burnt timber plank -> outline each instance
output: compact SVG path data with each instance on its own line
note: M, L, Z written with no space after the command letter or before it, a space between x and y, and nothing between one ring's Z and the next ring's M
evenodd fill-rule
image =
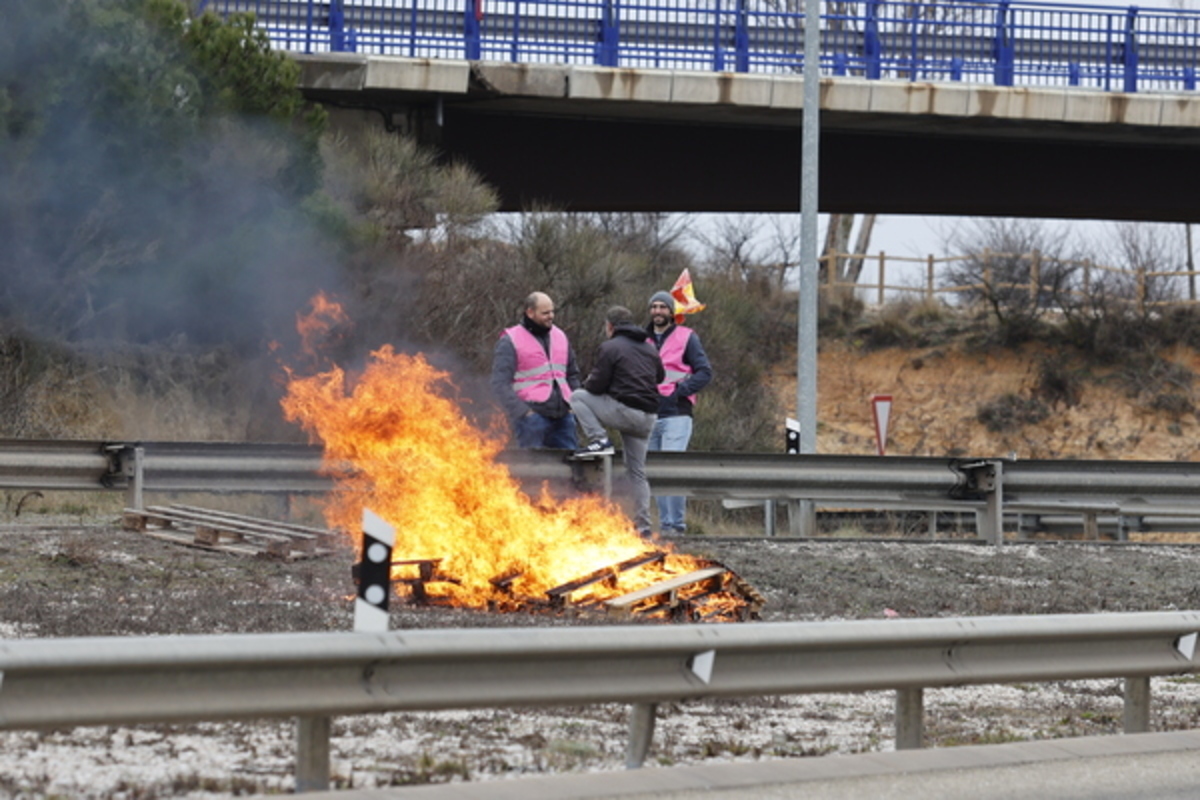
M710 579L728 572L727 568L719 565L698 570L668 579L628 594L606 601L603 605L611 611L628 613L635 604L662 595L671 595L683 587Z

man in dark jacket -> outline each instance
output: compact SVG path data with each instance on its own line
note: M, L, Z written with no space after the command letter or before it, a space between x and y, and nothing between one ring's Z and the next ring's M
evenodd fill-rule
M576 424L569 405L571 391L580 387L580 375L573 351L565 334L554 324L555 310L553 300L544 293L534 292L526 298L520 323L504 330L494 350L491 386L510 423L520 448L540 447L576 449Z
M634 323L633 315L626 307L614 306L606 314L607 340L600 345L593 367L581 389L572 394L570 403L589 443L577 455L606 455L615 452L606 432L606 425L622 433L624 467L632 486L635 510L633 523L640 534L650 535L650 487L644 471L649 438L656 420L659 401L658 385L664 380L665 372L657 350L648 340L649 334Z

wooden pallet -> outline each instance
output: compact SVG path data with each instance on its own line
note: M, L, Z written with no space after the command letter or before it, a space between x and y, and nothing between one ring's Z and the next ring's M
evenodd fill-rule
M650 551L630 559L595 571L586 576L553 588L546 592L552 607L572 606L572 593L598 583L606 583L611 586L616 586L621 574L648 564L662 562L667 554L662 551Z
M124 509L122 526L128 530L136 530L153 537L188 546L234 554L292 560L322 557L332 553L337 534L331 531L184 505L152 506L143 509Z
M606 601L604 605L610 612L620 614L631 614L640 603L651 601L659 607L671 608L679 601L679 592L686 587L702 584L710 584L706 590L719 589L722 577L729 571L723 566L712 566L664 580L637 591Z

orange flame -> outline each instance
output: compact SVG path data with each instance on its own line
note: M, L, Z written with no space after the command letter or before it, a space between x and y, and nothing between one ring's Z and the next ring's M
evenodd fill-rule
M298 313L296 327L301 339L301 346L303 353L316 356L331 331L348 323L349 320L341 305L323 292L317 293L310 301L312 311L306 314Z
M556 502L545 487L536 501L525 494L505 466L494 459L504 446L499 436L485 434L471 424L451 396L454 387L447 374L430 365L421 355L404 355L387 345L372 353L366 368L352 382L339 366L310 377L291 377L282 405L287 420L298 423L324 445L324 461L338 488L327 499L324 512L330 527L359 532L363 507L368 507L397 529L393 560L440 560L436 572L452 579L427 585L430 596L471 607L520 605L523 600L545 603L547 590L652 550L614 504L592 495ZM582 599L617 596L696 568L698 561L671 554L665 563L620 576L619 589L609 580L581 589ZM301 329L307 340L327 324L345 320L323 295ZM415 565L393 567L396 580L415 577ZM496 584L498 578L517 574L504 589Z

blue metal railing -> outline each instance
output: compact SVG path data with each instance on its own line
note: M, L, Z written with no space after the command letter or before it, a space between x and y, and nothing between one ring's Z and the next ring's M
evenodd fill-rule
M276 48L298 52L345 51L413 57L764 73L800 72L803 66L804 0L684 0L667 4L648 0L242 0L200 0L199 11L252 12ZM1194 90L1200 52L1200 11L1011 1L822 0L820 65L823 74L917 81L961 81L999 85L1070 86L1129 92Z

